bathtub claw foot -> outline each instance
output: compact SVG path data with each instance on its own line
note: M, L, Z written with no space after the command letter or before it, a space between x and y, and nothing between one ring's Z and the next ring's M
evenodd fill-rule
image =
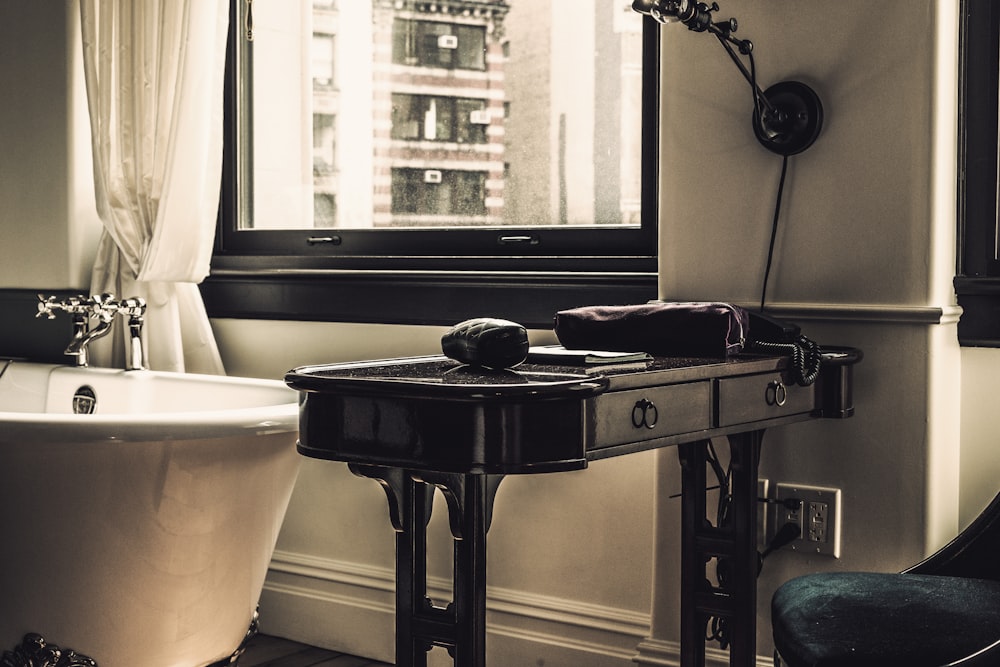
M90 658L68 649L64 649L52 644L48 644L42 636L34 633L29 633L24 636L21 644L10 651L5 651L0 659L0 667L98 667L97 662Z

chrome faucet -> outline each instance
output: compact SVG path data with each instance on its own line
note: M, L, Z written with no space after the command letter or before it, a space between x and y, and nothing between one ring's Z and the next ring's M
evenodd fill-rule
M78 310L70 310L74 317L74 335L63 354L74 356L77 366L89 366L89 343L109 333L114 319L116 305L111 294L103 294L93 296L76 305ZM92 324L93 319L97 324Z
M117 302L112 294L101 294L88 297L82 296L73 296L61 301L53 296L47 297L39 295L38 311L35 317L55 318L55 311L61 311L71 314L73 319L73 336L63 354L74 357L76 366L85 367L89 365L89 347L90 342L106 335L111 329L115 316L120 313L124 317L128 317L129 336L126 350L126 370L138 370L144 368L141 332L146 306L143 298L133 297Z
M146 303L144 299L137 297L131 297L121 301L118 308L118 312L128 319L129 338L126 344L126 370L142 370L144 366L142 341L141 334L146 308Z

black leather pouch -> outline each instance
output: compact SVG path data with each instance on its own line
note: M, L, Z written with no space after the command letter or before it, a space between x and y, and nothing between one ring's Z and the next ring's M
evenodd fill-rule
M526 360L529 344L526 330L521 324L501 319L484 317L467 320L456 325L442 336L442 352L448 357L469 365L495 369L513 368Z
M726 356L739 353L743 348L748 328L748 315L745 309L731 304L718 302L651 302L646 304L614 306L589 306L560 311L555 315L554 330L559 341L565 348L646 352L658 356Z

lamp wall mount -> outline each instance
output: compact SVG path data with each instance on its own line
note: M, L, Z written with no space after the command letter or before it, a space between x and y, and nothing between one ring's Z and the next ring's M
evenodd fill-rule
M762 146L774 153L785 156L801 153L813 144L821 132L823 119L823 107L820 99L812 88L800 81L785 81L774 84L762 92L774 112L753 113L752 124L755 135Z
M718 39L751 87L754 101L754 109L751 121L754 134L763 147L774 153L785 156L797 154L809 148L819 136L823 122L823 108L820 98L812 88L800 81L782 81L762 91L757 84L752 41L734 37L739 22L734 18L716 22L714 15L719 9L718 3L707 4L693 0L633 0L632 9L663 24L679 22L696 32L710 32ZM744 64L740 56L746 57L750 64L749 70Z

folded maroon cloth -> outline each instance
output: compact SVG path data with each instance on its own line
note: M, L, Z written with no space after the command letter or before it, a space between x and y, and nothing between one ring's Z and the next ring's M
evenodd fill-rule
M651 302L646 304L617 306L589 306L560 311L555 315L554 330L559 341L565 348L646 352L658 356L725 356L738 353L742 350L748 326L748 314L743 308L726 303L710 302Z

